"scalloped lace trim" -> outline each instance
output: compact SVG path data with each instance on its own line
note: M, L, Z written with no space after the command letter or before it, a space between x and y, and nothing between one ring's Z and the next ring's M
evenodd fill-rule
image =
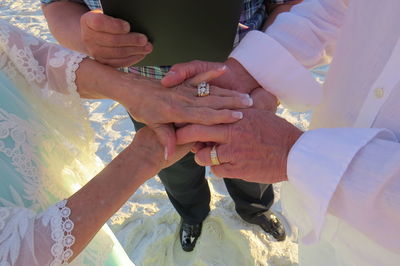
M75 238L72 234L72 230L74 229L74 225L73 221L69 217L71 213L70 208L66 206L68 200L63 200L55 205L56 209L55 208L56 213L52 217L50 222L51 226L51 237L54 242L51 249L51 252L54 258L50 266L67 265L69 259L73 256L73 252L71 248L75 242Z
M88 56L83 54L77 53L75 53L71 58L71 59L67 64L66 72L67 88L68 92L73 93L77 93L77 87L75 82L76 80L76 71L79 67L79 66L83 59L87 57Z

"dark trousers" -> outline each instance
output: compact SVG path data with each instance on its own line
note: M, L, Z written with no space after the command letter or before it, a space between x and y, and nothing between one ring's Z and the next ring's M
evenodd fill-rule
M210 202L210 192L208 184L205 178L205 167L198 166L194 159L194 154L190 153L169 168L164 169L158 174L166 190L168 196L175 209L186 223L191 224L197 224L202 222L207 216L210 210L209 204ZM237 179L224 179L226 187L235 204L235 208L240 217L247 222L254 224L259 224L259 217L270 208L274 200L274 195L272 185L264 184L252 183ZM145 125L132 119L137 131Z

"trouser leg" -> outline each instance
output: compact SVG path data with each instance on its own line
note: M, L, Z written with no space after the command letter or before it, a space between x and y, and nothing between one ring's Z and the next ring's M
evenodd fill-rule
M225 184L229 193L233 200L235 204L235 208L240 217L244 220L249 223L255 224L259 224L263 221L258 217L270 209L274 201L274 197L273 186L268 184L263 184L247 182L239 179L224 179Z
M166 190L168 196L175 209L186 223L191 224L197 224L202 222L207 216L210 210L209 204L210 202L210 192L208 184L205 178L205 168L198 165L194 160L194 154L190 153L173 165L163 170L158 174ZM145 125L138 122L131 118L135 126L137 131Z

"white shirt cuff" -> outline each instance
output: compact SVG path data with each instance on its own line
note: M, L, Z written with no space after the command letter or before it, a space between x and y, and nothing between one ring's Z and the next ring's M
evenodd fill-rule
M308 245L318 240L322 229L330 201L338 185L356 154L373 139L377 137L392 140L396 138L389 130L379 129L333 128L335 129L318 129L309 131L303 134L293 147L289 153L287 171L289 180L298 192L302 200L302 205L305 209L306 215L310 218L313 228L311 232L305 232L306 234L302 241Z
M311 107L317 105L322 100L322 89L321 85L317 83L310 72L303 66L282 46L276 41L263 32L257 31L250 31L229 56L240 62L246 69L258 82L261 86L269 91L273 94L285 105L292 109L300 111L312 109Z

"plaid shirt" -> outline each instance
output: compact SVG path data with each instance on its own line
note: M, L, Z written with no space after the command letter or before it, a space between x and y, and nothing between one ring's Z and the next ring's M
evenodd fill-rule
M235 47L248 31L262 28L263 23L267 16L265 8L264 0L244 0L244 7L240 18L240 22L250 28L246 30L238 27L238 30L234 45ZM144 76L152 78L161 79L169 70L171 66L163 66L159 67L149 66L147 67L129 67L129 72L137 73ZM71 1L85 4L92 10L101 8L100 4L100 0L69 0ZM293 1L294 0L266 0L272 4L281 4ZM60 0L40 0L43 4L47 4Z

